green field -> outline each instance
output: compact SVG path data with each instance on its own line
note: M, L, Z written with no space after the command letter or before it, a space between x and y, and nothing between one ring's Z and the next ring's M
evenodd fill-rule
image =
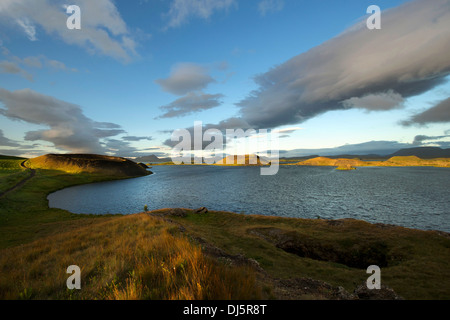
M287 297L298 299L329 299L333 297L328 287L304 292L292 285L299 279L313 279L328 283L334 288L341 287L350 293L367 279L366 268L370 264L382 264L382 283L406 299L450 299L450 279L445 276L450 270L450 239L449 234L372 224L354 220L336 221L291 219L242 215L224 212L210 212L200 215L188 210L181 217L168 210L124 216L79 215L58 209L50 209L46 198L49 193L69 186L108 180L113 177L90 174L70 174L60 171L36 169L36 175L20 187L0 197L0 299L283 299ZM21 160L1 159L0 164L0 181L10 187L28 172L20 166ZM67 289L65 268L73 264L81 265L83 290L74 292Z

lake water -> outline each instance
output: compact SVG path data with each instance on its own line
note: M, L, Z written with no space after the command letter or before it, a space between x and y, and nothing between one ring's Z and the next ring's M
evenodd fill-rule
M257 214L286 217L339 219L344 218L353 218L378 223L394 224L411 228L439 230L450 232L450 170L445 168L417 167L393 168L364 167L353 171L339 171L329 167L311 167L281 166L278 174L274 176L261 176L259 167L178 166L156 166L151 169L155 174L149 176L133 179L99 183L68 188L54 193L48 196L50 207L62 208L75 213L89 213L100 214L115 213L128 214L142 212L146 204L149 210L165 208L188 208L195 209L204 206L211 210L228 211L246 214Z

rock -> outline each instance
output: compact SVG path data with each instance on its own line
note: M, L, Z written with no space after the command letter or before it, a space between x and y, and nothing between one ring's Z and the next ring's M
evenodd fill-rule
M368 289L366 283L364 283L356 288L354 291L354 294L357 295L360 300L405 300L400 296L392 289L386 286L382 285L381 284L381 289L374 289L372 290Z
M313 297L316 299L339 300L355 300L359 299L355 295L348 292L342 287L335 287L323 281L307 278L295 278L293 279L281 279L275 280L275 285L277 289L281 288L284 296L283 299L288 300L294 299L292 300L304 299L305 296Z
M187 212L186 214L185 210L178 208L174 208L176 209L171 209L168 213L168 215L178 217L185 217L187 216Z
M208 209L206 207L202 207L200 208L195 210L194 213L199 214L204 214L208 213Z

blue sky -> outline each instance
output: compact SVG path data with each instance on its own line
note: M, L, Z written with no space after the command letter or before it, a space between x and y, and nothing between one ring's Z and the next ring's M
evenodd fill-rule
M304 155L314 149L334 149L358 153L386 152L405 147L424 146L450 147L450 93L450 43L450 4L449 0L425 1L378 1L221 0L100 0L96 1L82 0L3 0L0 8L0 154L35 156L52 152L83 152L128 156L171 153L170 135L175 129L191 128L195 121L202 121L206 128L230 129L241 128L283 130L280 147L284 155ZM78 5L81 10L81 30L67 30L65 5ZM366 28L367 8L373 3L381 8L382 30L370 30Z

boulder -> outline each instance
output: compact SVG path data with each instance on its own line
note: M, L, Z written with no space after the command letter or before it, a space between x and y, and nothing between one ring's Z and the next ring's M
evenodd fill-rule
M374 289L372 290L367 288L367 284L365 283L356 288L354 291L354 294L357 295L360 300L403 300L403 298L397 294L394 290L384 285L381 285L381 289Z
M176 209L170 209L170 210L167 214L171 216L178 217L186 217L187 215L186 211L182 209L178 208L174 208Z
M195 210L194 213L199 214L204 214L208 213L208 209L206 207L202 207L200 208Z

